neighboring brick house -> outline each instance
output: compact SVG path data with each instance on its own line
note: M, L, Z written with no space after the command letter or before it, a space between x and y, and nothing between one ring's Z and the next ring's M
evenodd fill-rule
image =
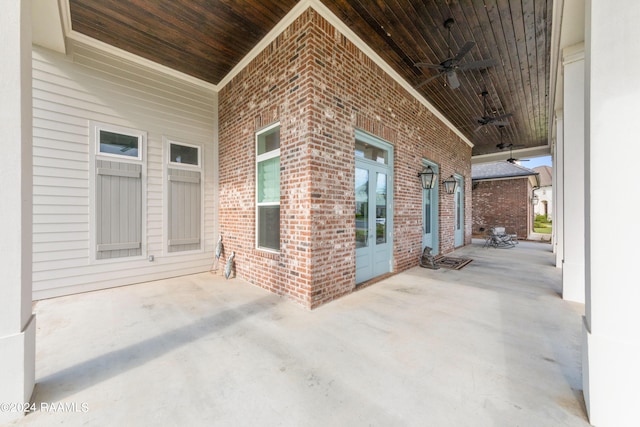
M532 169L539 174L539 188L534 190L534 194L538 199L538 203L534 205L535 215L543 215L551 219L553 211L552 170L551 166L540 166Z
M472 165L472 199L473 221L473 234L478 235L482 234L489 228L495 226L505 226L508 233L516 233L519 238L526 238L533 229L533 220L534 216L532 202L533 190L538 187L538 174L534 171L525 167L505 161Z

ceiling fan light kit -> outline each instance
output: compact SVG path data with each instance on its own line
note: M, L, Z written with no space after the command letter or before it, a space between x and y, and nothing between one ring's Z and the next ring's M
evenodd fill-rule
M452 51L451 34L451 29L455 23L454 18L449 18L444 21L443 25L447 32L447 44L448 58L438 64L423 62L414 63L416 67L435 70L435 74L418 84L415 88L419 89L434 80L444 76L446 80L445 86L455 89L459 88L461 84L458 72L481 69L491 67L497 65L497 61L490 59L481 60L462 63L463 58L469 53L476 43L473 41L466 41L454 56ZM487 90L483 90L480 94L483 99L483 112L481 117L477 118L477 126L473 132L477 132L484 126L489 125L503 127L510 124L506 119L512 116L512 113L507 113L495 115L498 112L490 113L488 112L487 98L489 94ZM502 132L500 145L504 148L502 141Z
M448 85L451 89L457 89L461 85L456 71L462 71L486 68L496 65L496 61L492 59L469 62L461 64L463 57L475 46L475 42L471 41L467 41L458 52L456 55L453 55L451 49L451 28L455 22L453 18L448 18L443 25L448 30L447 41L448 53L449 57L444 61L439 64L435 64L419 62L414 65L417 67L429 68L437 70L437 74L429 78L418 84L416 88L419 88L436 79L444 75Z
M490 124L491 125L503 127L504 126L509 125L509 122L502 120L512 116L512 113L506 113L501 115L495 116L490 116L487 109L487 101L488 91L484 90L480 95L482 96L483 100L483 115L477 119L477 123L480 125L475 129L475 133L483 127Z
M512 143L507 144L503 142L503 134L504 126L499 126L500 136L500 142L495 146L499 149L502 150L505 148L509 148L509 158L506 159L506 161L514 165L516 161L528 161L528 159L517 159L513 157L512 153L512 149L515 147L521 147L524 145L515 145Z

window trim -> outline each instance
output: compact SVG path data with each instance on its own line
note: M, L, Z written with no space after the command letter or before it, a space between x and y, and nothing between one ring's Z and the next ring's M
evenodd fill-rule
M268 206L276 206L280 207L280 200L277 202L258 202L259 191L258 172L258 168L260 163L280 156L281 148L279 145L278 149L272 150L262 154L257 154L258 152L259 136L269 131L280 127L280 122L278 121L260 129L255 134L255 157L256 159L254 173L255 171L255 248L261 251L278 254L280 253L280 242L278 242L278 249L259 246L259 207ZM281 195L281 191L279 191L280 197Z
M89 264L105 264L116 263L135 262L147 259L147 227L143 225L147 219L147 168L145 152L148 136L146 131L88 120L89 136L89 232ZM99 259L97 255L97 230L96 195L97 179L96 160L100 159L115 160L125 163L141 164L141 181L142 191L141 196L142 200L141 219L142 223L141 232L141 255L137 256ZM141 149L139 149L139 159L127 156L110 155L99 151L99 129L111 132L137 135L141 136Z
M95 156L117 159L121 161L126 161L140 163L144 163L144 156L147 133L143 131L135 129L114 125L102 123L92 122L92 127L93 147ZM138 138L139 143L138 150L138 154L136 157L123 155L112 153L106 153L101 151L100 142L100 132L103 131L129 136Z

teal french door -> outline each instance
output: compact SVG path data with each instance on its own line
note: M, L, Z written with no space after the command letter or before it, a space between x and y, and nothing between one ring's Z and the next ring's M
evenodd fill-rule
M455 220L454 237L454 246L457 247L464 245L464 197L464 178L461 176L456 174L454 177L457 183L454 195L455 205L455 215L454 222Z
M423 200L422 207L423 207L422 214L422 251L426 247L431 248L431 254L436 256L439 252L439 231L438 188L437 184L434 188L427 190L423 189L422 200ZM423 166L430 166L435 173L438 174L438 166L432 162L423 161Z
M356 283L360 283L380 275L391 271L392 267L392 198L391 147L366 134L358 132L356 142L355 197Z

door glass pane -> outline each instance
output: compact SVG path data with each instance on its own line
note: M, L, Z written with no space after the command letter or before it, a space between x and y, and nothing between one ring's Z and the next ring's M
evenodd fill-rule
M424 199L425 204L424 209L424 216L425 214L424 223L424 230L425 234L431 234L431 214L432 216L431 207L431 190L425 190Z
M459 230L461 229L461 207L462 209L461 200L461 192L458 190L456 194L456 223L456 229Z
M368 247L368 239L369 217L368 213L369 205L369 175L368 170L356 168L355 179L355 187L356 199L355 214L356 236L356 248Z
M355 154L357 158L362 158L370 160L383 164L388 164L388 151L383 149L366 143L356 139L355 150Z
M387 237L386 239L387 233L386 234L387 227L387 175L382 173L377 173L376 192L376 244L386 243Z

